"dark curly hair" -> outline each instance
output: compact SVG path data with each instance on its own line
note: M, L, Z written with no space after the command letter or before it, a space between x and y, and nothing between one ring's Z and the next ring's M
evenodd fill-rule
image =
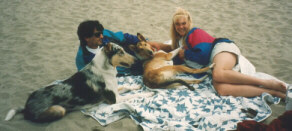
M77 34L79 38L81 47L82 47L83 53L88 54L89 52L85 49L87 48L85 48L87 44L85 38L87 38L92 37L94 33L94 29L98 30L96 31L101 31L101 33L104 29L103 25L97 20L88 20L86 21L85 21L79 24L77 31Z

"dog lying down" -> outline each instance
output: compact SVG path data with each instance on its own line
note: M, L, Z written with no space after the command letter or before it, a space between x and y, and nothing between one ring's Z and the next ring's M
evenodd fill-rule
M174 88L183 85L187 87L191 90L195 90L194 89L190 84L197 84L199 83L207 77L207 75L199 79L190 80L184 79L180 79L173 77L176 75L182 73L192 73L192 74L205 72L212 68L214 65L214 63L207 67L200 69L193 69L183 65L172 65L172 58L177 55L180 49L180 48L176 49L171 52L167 53L163 51L156 51L158 52L153 51L151 47L140 33L137 33L138 39L141 41L136 45L130 45L129 47L135 54L140 60L144 61L143 66L144 70L143 77L143 83L147 86L151 88Z
M92 61L80 71L76 73L69 78L57 84L50 85L39 89L33 92L29 97L26 103L24 108L11 109L6 116L5 120L10 120L16 113L21 112L24 114L24 118L36 122L48 122L56 120L61 118L68 112L81 109L81 107L87 104L94 104L99 102L103 100L106 102L111 104L121 102L136 97L149 97L153 95L153 92L148 92L131 95L123 96L119 96L118 90L127 90L139 89L140 87L136 88L128 87L118 87L116 76L117 75L116 66L130 67L134 62L135 58L127 53L119 46L115 44L108 43L99 53L97 53Z

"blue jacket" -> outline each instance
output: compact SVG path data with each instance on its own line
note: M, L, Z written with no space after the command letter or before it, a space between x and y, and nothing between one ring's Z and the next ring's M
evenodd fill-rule
M209 63L210 56L214 46L218 43L223 42L229 42L227 43L233 42L228 39L224 38L215 38L210 35L203 30L199 28L192 28L188 33L185 40L186 46L184 47L185 51L184 55L185 57L185 59L195 62L201 65L208 65ZM182 64L182 61L180 61L176 59L178 64Z
M184 55L186 60L189 60L205 66L209 64L209 60L213 49L216 44L222 42L229 42L227 43L233 42L228 39L224 38L215 38L210 35L203 30L199 28L192 28L188 33L185 40L186 45L184 48L185 50ZM173 62L177 64L182 64L183 62L177 57L175 60L177 61ZM200 77L206 74L207 73L202 73L200 74L195 74L192 76L199 77Z
M206 65L209 63L209 59L212 49L213 45L213 41L216 39L210 35L203 30L198 28L193 28L187 35L186 40L186 42L185 40L187 46L185 48L185 59L190 60L202 65Z

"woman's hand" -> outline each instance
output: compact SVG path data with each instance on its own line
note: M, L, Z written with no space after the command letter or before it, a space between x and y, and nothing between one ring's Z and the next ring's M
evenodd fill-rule
M184 49L180 49L178 55L181 60L184 60Z
M160 45L156 42L148 42L151 46L151 48L155 51L160 50Z
M166 52L168 52L172 51L172 49L171 45L158 42L156 42L150 41L152 42L148 42L151 46L153 50L159 51L157 50L162 50Z

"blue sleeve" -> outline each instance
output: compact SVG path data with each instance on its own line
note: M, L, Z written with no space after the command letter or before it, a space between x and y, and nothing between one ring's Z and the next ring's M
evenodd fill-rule
M75 62L78 72L79 71L85 66L85 63L82 56L83 56L83 54L81 46L79 46L76 57Z
M124 35L125 40L124 38L123 44L128 44L126 45L133 44L137 44L139 41L138 37L135 35L133 35L126 33Z
M186 49L184 53L185 53L184 56L185 54L185 59L190 60L202 65L207 65L209 63L209 59L211 54L212 48L213 47L211 43L201 43L197 45L191 49Z
M88 55L84 55L81 46L79 46L76 57L75 61L78 72L79 71L83 68L89 63L91 62L95 55L96 54L90 53Z
M128 33L124 33L121 31L117 32L113 32L107 29L104 29L103 34L105 37L106 38L111 42L117 43L120 44L137 44L139 41L138 37L135 35L130 34Z
M103 35L107 38L109 38L107 39L111 42L118 43L120 43L124 41L124 36L123 32L119 31L120 32L113 32L107 29L104 29L103 31Z

